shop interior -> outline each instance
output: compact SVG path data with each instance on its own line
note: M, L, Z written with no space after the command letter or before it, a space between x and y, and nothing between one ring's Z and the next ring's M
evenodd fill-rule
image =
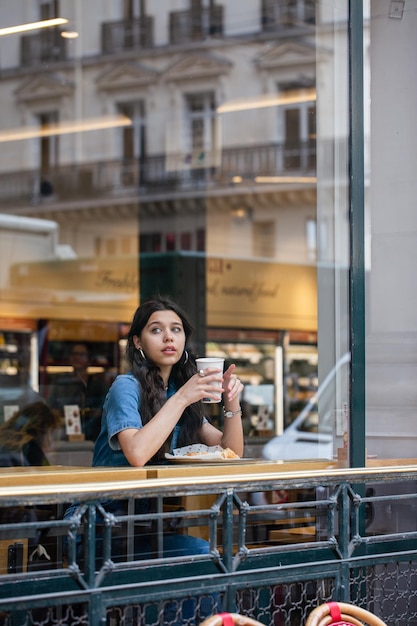
M260 445L272 437L280 434L294 420L317 390L318 384L318 358L316 333L305 333L285 331L252 331L221 329L207 329L206 356L223 356L226 365L235 362L237 374L245 384L242 400L244 436L249 444ZM127 366L125 358L126 341L125 336L127 328L122 324L100 324L51 321L38 331L33 327L0 331L0 374L3 388L9 391L3 395L1 419L6 420L27 401L32 401L32 392L47 400L55 381L64 375L69 375L72 369L68 361L69 348L77 342L88 340L91 346L91 355L88 366L88 374L102 376L109 387L117 374L126 371ZM79 436L69 435L64 414L63 425L55 443L56 460L73 462L79 459L80 449L83 461L91 461L92 441L84 441L82 426ZM213 405L211 418L221 426L222 415L218 405Z

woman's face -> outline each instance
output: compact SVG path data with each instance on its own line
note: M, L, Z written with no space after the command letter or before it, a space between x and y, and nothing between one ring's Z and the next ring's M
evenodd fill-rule
M149 360L150 360L162 369L175 365L180 359L184 350L186 339L183 325L181 319L174 311L168 310L154 312L150 317L146 325L139 336L134 335L133 340L134 344L137 349L141 348Z

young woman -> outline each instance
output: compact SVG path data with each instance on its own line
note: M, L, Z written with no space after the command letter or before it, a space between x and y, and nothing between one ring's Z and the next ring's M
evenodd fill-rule
M104 403L101 433L96 441L93 466L142 466L163 461L166 452L170 452L173 448L195 443L231 448L240 457L243 452L243 435L239 395L243 389L243 385L234 373L235 366L231 365L224 373L214 368L199 373L188 344L192 328L183 311L174 303L165 297L143 302L136 312L128 336L127 355L131 370L128 374L119 375L114 382ZM223 432L214 427L204 416L203 398L216 398L212 381L219 381L222 385L224 411L229 417L225 419Z
M130 366L129 373L119 375L113 383L104 402L101 431L95 444L93 466L108 466L113 467L132 466L141 467L147 464L165 462L165 454L177 447L197 443L231 448L240 457L243 452L243 434L239 398L243 385L234 373L236 365L232 365L224 372L214 368L198 372L189 344L192 327L182 309L168 298L157 298L145 302L136 310L128 336L127 355ZM164 556L180 556L209 553L209 545L207 541L191 536L171 532L164 533ZM210 384L217 380L221 385L225 415L223 432L214 427L204 416L203 398L216 398L215 388ZM152 529L137 531L135 538L135 553L139 559L152 554ZM116 516L126 516L126 502L113 500L101 503L104 509ZM124 559L126 535L116 538L112 550L112 560ZM136 513L147 513L151 511L149 499L136 500ZM66 513L66 519L74 514L77 505L73 505ZM97 554L101 551L100 545L96 544Z

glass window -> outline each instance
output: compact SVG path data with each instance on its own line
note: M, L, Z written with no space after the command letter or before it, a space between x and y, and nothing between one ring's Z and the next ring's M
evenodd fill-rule
M260 256L275 258L275 223L272 221L263 222L259 221L254 223L253 234L253 254L255 257Z
M211 164L212 156L216 149L216 125L215 102L213 93L186 94L186 110L185 149L194 175L198 176L201 174L200 170Z
M89 341L106 354L96 356L108 382L126 367L120 355L126 329L139 302L156 293L168 293L187 309L195 325L195 351L235 362L244 385L246 453L261 457L267 443L285 435L310 405L316 407L302 429L319 435L300 450L286 446L288 456L334 456L344 442L340 416L346 416L349 408L350 311L349 306L350 237L348 0L313 1L285 0L156 3L136 1L84 3L38 2L29 12L23 0L3 0L3 25L18 25L18 15L44 19L63 16L64 24L1 37L1 131L7 148L0 155L1 240L0 329L7 346L9 333L18 334L31 358L10 365L6 353L0 383L20 390L22 381L45 398L61 361L61 352L76 341ZM213 405L208 416L222 428L222 411Z
M181 247L181 250L191 250L192 248L192 234L189 232L182 232L181 235L181 239L180 243Z

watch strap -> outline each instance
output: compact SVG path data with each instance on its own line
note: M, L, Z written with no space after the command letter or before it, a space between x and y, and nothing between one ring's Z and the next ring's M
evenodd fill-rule
M240 406L239 409L235 411L227 410L224 406L223 408L223 412L225 417L229 419L231 418L235 415L240 414L240 415L242 414L242 410Z

